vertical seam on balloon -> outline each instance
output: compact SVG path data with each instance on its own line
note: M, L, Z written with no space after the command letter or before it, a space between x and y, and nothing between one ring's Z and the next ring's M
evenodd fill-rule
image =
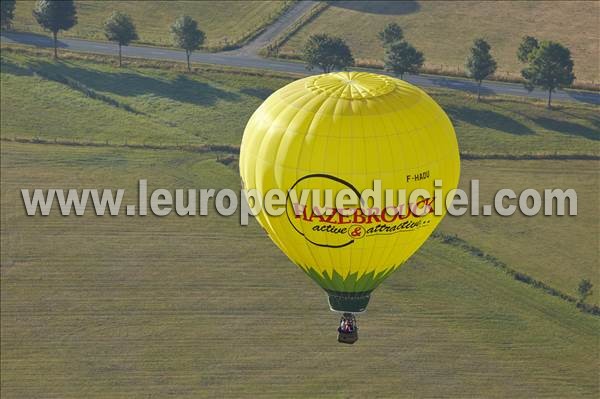
M392 164L396 163L395 162L394 149L395 147L392 142L392 137L391 133L396 132L395 119L385 118L384 123L386 123L390 133L383 136L388 145L389 151ZM388 248L385 252L382 263L389 266L391 254L395 251L397 240L396 236L389 241L393 244L388 246ZM392 180L397 183L400 179L397 178L398 175L397 168L393 167L392 170ZM393 116L394 110L389 107L384 101L380 101L382 106L390 111L389 114ZM403 168L405 168L406 161L403 157L402 160ZM382 208L382 212L386 212L386 210ZM393 190L398 190L394 186Z
M423 92L422 95L431 101L429 102L422 102L422 104L427 104L432 103L436 104L436 107L439 108L440 113L434 120L427 124L420 127L421 128L414 132L417 134L422 134L426 136L429 143L432 148L436 147L435 140L431 136L430 132L432 127L435 128L436 125L443 116L444 112L427 93ZM423 229L425 230L419 232L419 234L415 236L411 242L411 244L416 241L422 241L418 247L414 248L406 259L410 258L413 254L417 252L426 242L433 230L426 234L427 229ZM435 149L436 157L439 160L439 152ZM418 111L420 112L427 113L424 109L423 111Z
M317 109L313 114L311 119L304 133L303 144L306 140L306 135L310 132L313 125L318 116L323 110L325 105L330 98L325 96L323 100ZM315 269L322 269L318 272L322 275L327 268L319 267L319 263L316 258L310 243L308 241L304 240L305 245L308 253L313 260ZM325 250L328 255L331 269L333 270L332 260L330 250ZM300 154L297 160L296 171L296 180L298 180L298 169L301 157ZM302 232L305 233L303 225L302 228ZM307 95L312 94L311 92L308 92ZM305 145L303 145L301 151L301 153ZM332 273L331 279L333 279L333 275ZM312 151L311 154L312 157Z
M340 104L340 97L328 97L327 101L331 101L333 105L333 109L331 113L330 117L328 121L329 124L327 129L326 138L326 148L329 148L331 140L336 137L331 135L332 130L336 123L335 119L338 117L342 118L337 113L337 108ZM329 259L330 265L332 269L332 277L333 279L334 264L334 260L332 256L331 250L327 250L327 255ZM322 161L322 169L325 170L325 166L327 159L325 156ZM334 174L339 178L339 162L335 162L338 168ZM329 240L326 241L329 243Z
M359 138L362 142L361 150L364 150L366 148L365 143L365 134L367 131L365 127L364 115L363 110L363 104L359 101L365 101L365 105L368 100L359 100L357 107L359 116L360 126L360 133L363 133L354 138L353 136L354 141ZM356 278L354 281L354 285L351 290L356 293L356 287L358 280L360 271L365 268L361 263L366 260L365 257L365 252L363 243L357 244L360 255L358 269L356 272ZM348 275L352 275L353 268L352 267L352 263L354 260L350 255L350 263ZM367 162L364 162L364 168L365 177L369 176ZM371 253L372 255L373 249L371 245ZM366 236L361 239L368 239ZM359 206L363 204L359 201ZM369 264L371 260L371 256L369 258ZM353 134L355 131L353 126L353 128ZM364 276L364 272L362 275Z
M308 95L306 93L299 96L294 103L290 104L283 109L291 109L295 111L294 115L291 120L292 120L301 112L307 112L301 108L303 107L296 107L291 105L297 102L302 102L306 104ZM286 134L296 135L300 136L302 134L306 135L305 132L297 131L297 132L289 130L285 130L279 142L277 147L277 151L275 157L276 160L280 159L279 155L281 150L281 144ZM293 171L296 180L298 180L299 163L302 157L303 146L301 145L297 156L296 163L296 167ZM296 258L300 260L302 252L301 252L295 250L290 252L297 254ZM308 248L307 250L314 261L315 260L312 254ZM284 165L280 166L285 169L291 169ZM300 225L302 229L302 233L305 234L304 228ZM286 213L287 211L287 202L286 204ZM307 100L310 101L310 98Z
M395 147L393 140L394 137L401 137L402 133L396 125L396 117L386 122L390 124L390 134L386 135L386 140L388 143L392 157L392 163L396 159L393 150ZM398 263L398 259L391 260L392 256L395 252L395 249L398 247L399 235L391 239L392 245L389 245L384 257L384 264L389 265L386 270ZM393 181L397 182L401 180L398 176L398 168L392 168L393 172ZM390 114L394 114L395 110L390 108L390 107L387 103L383 102L382 105L390 110ZM405 157L402 157L402 170L406 170L407 165ZM399 188L395 186L394 190L398 190Z
M286 245L285 241L275 234L269 234L269 238L286 253L295 254L297 255L297 253L290 245ZM276 123L277 117L272 118L271 125L264 131L259 144L256 149L261 154L261 148L263 145L267 136L272 128L276 133L278 124ZM265 222L271 231L274 232L273 226L269 218L265 217ZM274 162L272 162L270 167L272 168L273 179L275 179L275 171L277 156ZM258 161L255 164L255 184L258 170ZM279 148L279 144L280 144L285 132L282 132L277 148ZM267 162L267 161L257 155L257 159L261 162ZM280 110L279 116L283 114ZM286 106L284 109L288 108Z
M415 168L420 168L422 163L422 158L418 150L419 148L417 144L414 139L415 135L422 128L421 126L417 127L411 120L411 127L410 132L406 135L407 139L410 143L416 160ZM417 236L421 236L417 231L416 235L410 235L406 246L409 248L413 247L415 242L417 241ZM422 100L422 93L418 93L420 94L420 101L412 105L413 108L417 108ZM410 207L410 193L406 193L408 194L407 203L407 208ZM410 255L402 257L404 258L403 263L411 256Z
M405 127L404 132L394 128L395 135L401 135L405 137L409 137L409 141L412 149L416 156L418 165L421 161L421 160L416 151L417 148L412 137L420 130L422 130L422 126L417 127L413 124L411 124L410 129L406 129L406 125L402 119L403 126ZM393 262L389 261L394 252L393 249L397 246L400 236L397 236L394 240L394 245L389 247L392 249L386 254L386 263L393 263L396 269L402 265L409 257L406 253L401 257ZM413 107L418 107L423 101L424 92L419 89L418 92L420 96L419 101L409 105ZM406 241L405 247L410 248L417 239L418 238L412 235L407 243ZM403 159L403 170L409 170L409 165L405 164L407 160ZM398 171L394 168L394 176ZM408 197L406 206L408 206ZM407 103L403 102L403 106ZM418 232L416 236L420 236ZM410 252L413 253L417 250Z
M403 133L396 125L396 120L395 116L390 122L387 122L392 124L391 129L391 133L385 136L389 144L390 150L392 156L392 160L395 159L393 150L391 149L396 148L391 144L394 144L392 138L395 137L401 137ZM388 246L389 249L386 252L384 259L384 264L391 264L390 259L394 253L398 243L398 235L391 240L393 244ZM386 102L382 102L383 107L387 108L390 112L390 115L394 115L395 110L390 107ZM402 157L403 170L406 170L407 166L405 157ZM394 181L400 181L396 179L396 177L398 172L395 167L393 170ZM404 128L407 128L403 120L397 119L402 122ZM395 98L401 99L400 95ZM397 95L398 93L397 91L393 92ZM399 188L395 188L396 190Z

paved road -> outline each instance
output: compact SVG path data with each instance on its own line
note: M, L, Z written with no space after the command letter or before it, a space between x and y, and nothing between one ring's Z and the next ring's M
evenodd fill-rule
M254 54L244 54L238 51L211 53L196 52L192 54L191 60L195 62L251 68L263 69L275 71L296 73L306 75L317 73L319 71L307 71L302 63L289 61L262 58ZM432 75L415 75L406 77L406 81L421 87L441 87L476 93L477 88L476 84L470 80ZM128 46L123 48L123 55L130 57L163 60L186 61L184 52L172 49L138 46ZM114 43L65 38L60 40L59 46L70 51L117 55L117 47ZM495 82L485 82L482 86L482 94L497 94L518 96L542 99L546 99L548 93L536 90L530 93L525 90L522 85L518 84ZM0 40L4 43L14 43L44 47L52 47L52 39L46 36L26 33L2 32ZM570 90L562 90L553 94L553 100L566 101L574 101L600 105L600 93L596 93ZM381 69L373 72L382 73Z
M261 48L266 47L268 43L277 37L282 33L305 13L318 3L315 1L299 1L292 6L281 16L273 23L268 26L261 34L241 48L227 52L227 54L235 55L256 56Z

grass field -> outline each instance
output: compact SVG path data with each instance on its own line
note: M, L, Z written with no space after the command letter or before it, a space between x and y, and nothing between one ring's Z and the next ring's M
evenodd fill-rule
M236 43L270 23L271 19L277 16L286 5L285 1L154 1L146 1L141 8L138 1L87 1L77 0L78 24L70 30L60 35L105 41L102 24L113 11L120 11L131 15L137 28L140 43L164 46L172 46L169 29L174 20L181 15L188 15L197 20L200 28L206 33L205 47L219 48L229 44ZM18 1L15 14L14 29L39 33L44 33L31 14L35 1Z
M481 1L477 2L461 1L360 1L331 2L331 6L315 19L297 32L282 49L282 53L298 53L309 36L315 33L327 33L340 36L348 42L356 58L368 62L382 62L383 50L376 35L388 22L397 22L403 28L406 38L424 53L427 65L432 68L440 68L450 72L464 69L465 60L473 40L477 37L484 37L492 45L492 53L498 62L499 74L518 75L522 67L514 55L522 36L532 35L544 40L554 40L562 43L571 49L578 81L600 83L598 60L600 56L598 42L600 10L600 3L591 1Z
M596 373L599 336L599 318L576 311L573 305L520 283L468 253L434 239L377 290L368 313L361 317L361 340L351 348L335 343L336 317L327 310L325 295L274 247L255 223L241 228L234 217L97 217L89 214L79 217L26 217L18 191L25 187L120 187L128 190L125 203L133 199L138 178L148 178L150 188L225 187L240 188L236 170L215 162L215 154L57 146L1 142L2 207L1 328L2 349L1 376L2 398L69 397L108 398L157 396L340 397L597 397L600 390ZM486 163L466 162L464 173L486 167ZM547 168L553 163L523 164L523 170Z
M498 215L449 217L442 224L440 230L457 236L508 264L514 269L529 274L570 295L577 296L577 287L581 279L588 278L594 281L598 279L598 260L600 256L598 194L600 190L600 165L598 161L529 161L479 160L475 161L463 161L461 176L461 187L468 192L470 179L480 179L480 200L482 204L493 204L494 193L501 188L512 188L517 194L527 188L534 188L541 192L548 188L575 189L578 197L578 213L576 217L539 216L531 217L518 213L510 217L503 217ZM600 303L600 290L596 289L592 297L587 300L591 303Z
M173 144L178 143L239 145L245 124L253 111L270 93L289 82L290 78L201 70L193 74L182 73L151 62L146 64L159 67L137 67L138 61L129 61L131 67L117 68L113 65L86 60L79 56L55 62L50 59L48 51L34 51L4 47L2 54L2 110L7 117L2 117L1 132L3 137L79 140L123 144L126 140L131 143ZM462 152L478 154L563 154L600 154L600 120L596 106L556 102L558 109L549 111L539 102L511 97L493 97L477 104L472 95L453 90L437 89L428 91L444 108L455 124ZM57 81L57 77L76 83L76 88ZM83 91L90 90L103 98L92 98ZM114 103L131 108L116 107Z
M153 68L117 68L97 63L71 61L65 60L57 64L43 57L26 57L2 53L2 109L11 118L3 118L1 128L3 137L11 136L74 139L119 143L129 142L163 144L186 143L201 144L206 143L239 144L246 121L254 110L268 94L288 82L288 80L264 77L204 72L192 75ZM104 101L93 99L80 91L52 80L55 75L68 77L82 84L87 88L131 107L135 112L114 106ZM50 79L32 74L35 70L50 75ZM42 118L30 118L32 114L45 116ZM65 120L71 121L68 125L63 124ZM79 110L75 115L73 109Z
M515 280L484 258L432 237L418 253L376 291L366 314L360 317L361 339L353 348L336 343L337 316L328 311L325 294L285 258L253 220L248 227L240 227L237 217L203 216L68 216L26 217L20 193L21 188L125 188L124 205L136 203L138 179L148 179L149 188L241 188L237 169L216 161L223 153L127 148L121 144L239 144L246 120L263 99L293 78L198 65L194 73L184 73L182 64L127 59L128 67L116 68L114 58L64 54L61 62L52 62L48 51L2 46L1 62L0 191L1 248L0 287L1 390L3 398L73 397L100 398L161 397L374 397L597 398L600 392L597 374L600 345L600 318L578 311L575 305ZM588 302L599 304L598 251L600 161L512 160L481 159L462 162L461 186L473 178L481 179L481 203L489 203L498 188L575 188L578 194L578 217L448 217L439 228L442 233L455 235L515 269L573 296L579 279L589 277L596 286ZM496 96L477 104L471 95L442 89L429 92L453 118L463 153L483 155L600 155L600 117L592 105L563 103L549 112L541 102ZM114 147L74 146L12 142L13 138L108 143Z

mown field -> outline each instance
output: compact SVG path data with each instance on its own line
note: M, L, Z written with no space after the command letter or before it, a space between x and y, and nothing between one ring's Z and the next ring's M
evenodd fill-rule
M198 21L199 26L206 34L205 48L219 48L229 44L236 43L262 28L278 15L288 2L281 1L145 1L141 8L138 1L93 1L77 0L78 25L63 34L66 36L97 40L106 40L103 31L103 22L115 11L125 12L131 16L137 28L140 43L164 46L172 46L169 28L176 18L183 14L188 15ZM35 1L18 1L13 25L16 30L44 33L31 14L35 5Z
M235 218L209 217L99 217L88 214L80 217L26 217L19 194L19 188L50 187L118 187L127 189L126 202L133 201L138 178L148 178L150 188L226 187L239 188L237 171L214 161L217 154L121 149L109 149L1 142L2 199L1 336L2 398L33 397L197 397L201 396L300 397L597 397L599 389L595 368L599 338L599 318L576 311L573 305L517 281L468 253L433 238L377 291L369 310L361 319L361 340L352 348L335 343L336 316L327 309L325 295L275 248L255 223L241 228ZM480 168L477 163L466 163L465 170Z
M2 109L12 118L3 118L1 129L3 136L57 138L117 143L138 143L167 144L184 143L201 144L206 143L239 144L246 120L267 95L290 80L217 72L203 72L194 75L154 68L118 68L100 63L72 60L66 60L56 63L45 57L21 56L4 51L2 55ZM56 77L67 77L82 84L86 88L114 100L130 109L119 107L101 100L91 98L86 94L63 83L55 81ZM45 118L30 118L41 113L45 114ZM40 70L46 77L33 73Z
M54 63L47 50L34 51L5 46L2 53L2 108L7 117L1 119L1 136L7 138L34 138L100 142L116 144L131 143L164 144L239 144L245 124L256 107L273 91L291 81L291 77L285 77L206 70L201 67L193 74L181 73L182 65L129 60L129 67L118 68L113 65L114 57L104 57L105 63L96 62L94 58L65 53L66 59ZM547 110L542 102L512 97L491 97L478 104L471 95L454 90L438 89L428 91L444 108L455 124L462 152L474 154L600 155L600 117L593 105L556 102L557 110ZM44 118L31 118L31 115L44 115Z
M129 148L122 144L176 145L239 144L246 120L262 100L293 78L197 65L193 74L184 73L182 64L127 60L128 67L116 68L114 58L64 54L62 61L52 62L48 51L3 46L1 55L0 196L1 389L3 398L72 397L100 398L163 397L487 397L598 397L597 361L600 348L600 318L577 310L575 305L518 281L479 256L433 237L413 258L378 289L366 314L360 317L361 339L353 348L336 343L337 316L328 311L325 294L285 258L254 222L241 228L237 217L203 216L70 216L26 217L20 188L126 188L123 206L136 203L138 179L148 179L149 188L241 188L235 162L228 166L216 161L225 153ZM473 178L481 179L481 203L488 203L497 188L576 188L580 213L578 217L466 217L445 219L439 231L460 238L516 269L572 296L581 277L591 278L597 292L587 302L598 303L598 161L517 160L463 160L461 185ZM557 102L557 109L548 112L540 102L497 96L476 104L472 96L448 89L431 92L453 119L463 153L483 155L599 155L600 121L594 106ZM76 142L79 146L14 142L39 138L48 142ZM109 146L90 147L87 142Z
M525 189L533 188L543 193L544 189L575 189L578 199L578 216L526 216L519 212L509 218L494 214L490 216L473 216L449 217L443 221L439 231L453 234L497 258L517 270L538 278L563 292L576 297L578 284L583 277L594 281L598 279L599 239L600 214L598 206L598 194L600 190L600 163L596 161L537 161L479 160L475 161L463 161L460 186L466 191L470 190L469 181L478 178L480 186L480 204L493 204L495 193L502 188L510 188L518 194ZM587 300L591 303L600 303L600 289L595 289L593 296ZM512 200L511 204L517 204L518 200Z
M388 23L397 22L403 29L407 40L423 51L429 68L450 72L464 69L464 63L473 40L478 37L484 37L492 46L492 53L498 62L499 74L518 76L522 67L514 55L523 35L532 35L542 39L559 41L570 48L575 65L575 73L579 82L600 82L597 60L600 56L598 44L598 21L600 17L600 3L592 1L478 1L335 1L318 17L298 31L282 49L282 53L297 54L310 35L316 33L328 33L343 37L350 46L356 58L368 63L382 63L383 51L376 34Z

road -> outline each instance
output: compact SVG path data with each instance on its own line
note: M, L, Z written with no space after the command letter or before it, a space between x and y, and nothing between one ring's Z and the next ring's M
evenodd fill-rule
M320 73L316 71L307 71L302 63L260 57L251 51L234 50L228 52L212 53L196 52L192 54L191 61L201 63L260 69L281 72L294 73L306 75ZM431 75L410 75L405 80L420 87L439 87L471 92L477 92L477 86L475 82L466 79ZM128 46L123 48L123 54L128 57L162 60L185 61L185 52L174 49L140 46ZM486 95L497 94L543 99L547 99L547 93L539 90L529 92L520 84L487 81L482 84L482 94ZM67 49L71 51L113 55L117 55L117 45L109 42L93 41L78 39L64 38L59 41L60 48ZM52 41L50 37L36 34L7 32L1 32L1 43L11 43L44 47L52 47ZM553 94L553 101L574 101L600 105L600 93L571 90L560 90ZM384 73L380 70L371 70L377 73ZM261 36L254 40L262 40Z
M312 7L316 5L318 1L298 1L274 22L267 27L262 33L244 46L239 49L233 50L227 53L234 55L256 56L261 48L265 47L270 42L282 33L305 13L309 11Z

